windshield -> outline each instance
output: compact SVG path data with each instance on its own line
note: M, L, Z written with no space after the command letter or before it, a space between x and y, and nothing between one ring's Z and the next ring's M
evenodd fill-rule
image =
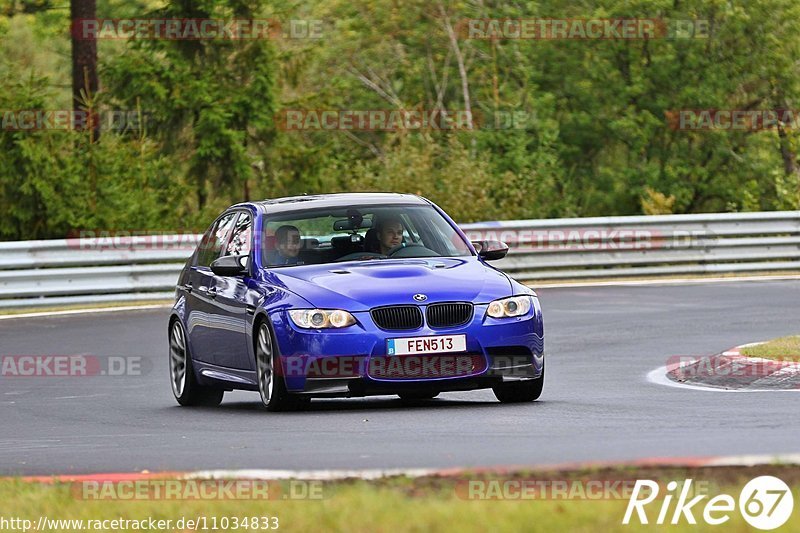
M431 206L391 206L324 209L297 211L267 218L262 243L263 264L268 267L285 267L359 260L373 260L424 257L455 257L472 255L468 245L450 224Z

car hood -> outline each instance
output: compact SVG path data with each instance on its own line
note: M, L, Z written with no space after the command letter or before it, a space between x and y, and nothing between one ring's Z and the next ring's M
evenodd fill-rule
M343 308L350 311L365 311L375 306L450 301L469 301L475 303L485 303L511 294L511 283L504 274L482 263L475 257L460 258L434 258L375 260L311 265L274 269L270 272L282 286L320 308ZM414 294L424 294L428 298L423 302L414 302Z

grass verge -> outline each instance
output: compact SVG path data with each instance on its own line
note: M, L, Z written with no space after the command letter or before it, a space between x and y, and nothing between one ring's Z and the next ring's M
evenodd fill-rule
M742 348L740 351L742 355L753 357L758 357L767 359L784 360L800 361L800 335L783 337L771 340L764 343Z
M463 485L472 481L503 483L516 480L564 480L568 481L653 479L660 482L664 491L667 481L693 479L695 483L705 482L710 497L727 493L737 500L744 484L757 475L775 475L790 485L797 502L800 483L800 467L773 465L762 467L666 468L630 468L587 470L579 472L517 472L500 475L487 473L465 475L456 477L390 478L371 482L355 481L328 482L323 485L320 499L165 501L92 501L78 498L71 484L50 485L24 482L18 479L0 480L0 518L25 518L37 522L40 515L53 519L101 520L122 518L132 520L152 519L172 521L172 527L165 531L185 531L174 526L180 518L196 519L203 516L210 529L214 517L219 525L223 517L228 517L230 525L234 517L277 517L281 531L405 532L438 531L650 531L664 501L661 497L646 508L651 524L643 525L636 521L627 527L621 524L628 502L627 497L611 499L469 499ZM668 526L671 531L719 531L718 527L704 525L702 515L707 497L692 511L699 525L689 525L684 518L678 526ZM739 512L734 509L724 527L725 531L751 531ZM800 530L800 513L795 512L782 529ZM59 531L79 531L63 524ZM669 517L674 509L676 497L671 500ZM259 531L267 529L260 527L237 530Z

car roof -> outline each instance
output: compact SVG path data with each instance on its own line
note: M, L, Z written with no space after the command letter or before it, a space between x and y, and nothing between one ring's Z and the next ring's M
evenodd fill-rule
M306 209L369 206L378 204L383 205L430 205L428 201L421 197L411 194L389 193L336 193L331 194L307 195L270 199L252 202L268 214L283 213Z

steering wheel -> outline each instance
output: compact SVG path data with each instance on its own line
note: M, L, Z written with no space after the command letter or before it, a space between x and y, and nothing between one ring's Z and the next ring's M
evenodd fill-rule
M417 243L401 243L389 249L386 254L389 257L393 256L396 253L404 248L422 246Z
M336 260L336 262L373 259L385 258L386 256L382 254L373 252L368 252L353 252L341 257Z
M396 257L400 258L405 257L429 257L438 256L439 254L419 243L402 243L392 248L385 254L389 257Z

